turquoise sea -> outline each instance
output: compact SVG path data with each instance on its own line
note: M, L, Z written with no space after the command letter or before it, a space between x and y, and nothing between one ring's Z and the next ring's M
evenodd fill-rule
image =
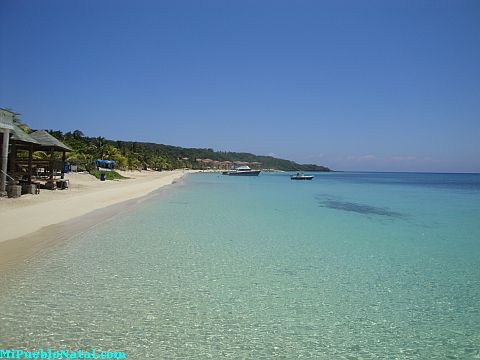
M286 173L263 173L258 177L231 177L214 174L194 174L140 205L133 211L121 214L55 246L20 269L0 276L0 347L37 348L76 348L126 351L129 359L220 358L281 359L480 359L480 174L360 173L318 173L313 181L291 181Z

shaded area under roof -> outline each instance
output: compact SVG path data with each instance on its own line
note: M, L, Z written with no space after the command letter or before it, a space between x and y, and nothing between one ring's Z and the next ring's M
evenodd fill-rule
M37 141L37 142L43 146L53 147L58 150L67 151L72 151L72 149L67 146L51 135L46 131L44 130L38 130L38 131L31 132L30 137Z

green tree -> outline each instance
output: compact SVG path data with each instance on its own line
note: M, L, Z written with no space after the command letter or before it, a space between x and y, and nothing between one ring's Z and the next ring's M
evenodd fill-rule
M93 145L94 145L96 150L96 154L100 159L104 159L105 149L106 145L106 139L103 137L97 137Z

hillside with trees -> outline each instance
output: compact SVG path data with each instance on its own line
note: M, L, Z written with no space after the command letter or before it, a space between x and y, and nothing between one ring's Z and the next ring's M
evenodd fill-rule
M290 171L331 171L327 167L311 164L299 164L295 162L270 156L260 156L249 153L244 153L221 151L217 151L207 148L188 148L154 143L110 140L103 137L87 137L79 130L64 133L57 130L49 130L49 133L73 149L68 158L71 163L90 171L95 167L95 159L108 159L116 161L116 167L122 169L140 169L169 170L181 168L200 169L223 168L227 167L229 162L237 164L247 164L256 168Z

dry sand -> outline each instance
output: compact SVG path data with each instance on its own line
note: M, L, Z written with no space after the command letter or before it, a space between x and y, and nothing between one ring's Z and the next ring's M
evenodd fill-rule
M34 233L48 226L61 223L109 206L144 196L164 186L172 183L184 176L188 172L180 170L165 172L144 171L126 172L119 172L130 179L102 182L89 174L77 173L71 173L66 176L70 181L70 188L66 190L58 190L54 191L44 190L38 195L24 195L17 199L0 198L0 245L7 246L4 242L8 239L8 248L15 247L15 239Z

